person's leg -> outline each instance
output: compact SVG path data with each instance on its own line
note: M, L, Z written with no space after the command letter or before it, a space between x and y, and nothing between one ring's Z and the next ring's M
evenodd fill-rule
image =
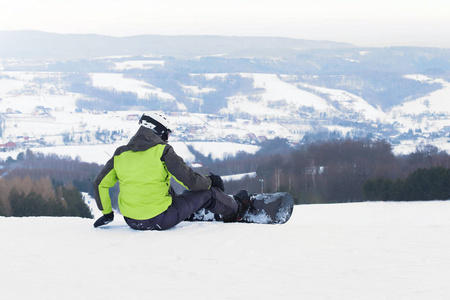
M238 209L238 204L234 199L216 188L211 188L210 190L204 191L189 191L180 195L173 197L172 203L165 212L149 220L136 220L125 218L126 221L131 228L142 230L162 230L170 228L185 220L185 219L202 208L206 208L212 212L226 216L235 214Z
M231 215L235 214L238 210L239 206L235 199L233 197L226 194L220 190L216 188L211 188L212 194L212 200L208 207L204 206L200 208L206 208L213 213L218 214L225 216ZM194 211L195 213L198 209Z

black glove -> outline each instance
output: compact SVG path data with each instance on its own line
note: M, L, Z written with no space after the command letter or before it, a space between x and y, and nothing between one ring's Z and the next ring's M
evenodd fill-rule
M224 184L222 178L220 176L210 173L209 177L211 181L211 187L215 187L223 191L224 191Z
M114 217L114 213L112 212L108 214L106 214L101 217L94 223L94 227L96 228L107 224L113 221Z

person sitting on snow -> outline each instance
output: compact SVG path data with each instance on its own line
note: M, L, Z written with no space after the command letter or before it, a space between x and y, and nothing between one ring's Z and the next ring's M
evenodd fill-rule
M113 156L106 164L94 181L95 199L98 207L104 215L94 222L94 228L110 223L114 219L109 190L119 180L120 192L118 198L119 209L126 222L131 228L139 230L163 230L173 227L204 207L213 213L222 215L225 222L240 221L252 203L246 190L242 190L232 197L225 194L223 181L220 176L212 174L204 176L192 170L167 142L171 132L169 123L163 115L158 113L144 113L139 120L140 127L128 144L117 148ZM189 190L180 195L176 195L170 185L171 176Z

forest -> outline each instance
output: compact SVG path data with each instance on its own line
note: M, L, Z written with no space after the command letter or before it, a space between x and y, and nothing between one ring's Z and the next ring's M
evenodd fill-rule
M15 160L10 157L1 164L0 193L0 216L74 216L86 218L93 218L92 214L83 199L81 192L87 192L93 195L93 188L92 184L93 178L98 172L100 168L97 164L91 164L65 157L60 157L56 155L45 155L28 150L19 154Z
M195 170L205 175L211 172L221 175L241 174L256 171L256 176L252 177L247 176L238 181L225 181L225 191L230 195L241 189L246 189L251 193L284 191L292 194L297 204L335 203L369 201L450 200L450 156L431 145L420 145L415 152L405 155L395 156L392 151L392 146L384 140L354 139L340 139L324 141L317 141L295 147L291 146L286 139L280 138L264 142L261 146L261 150L254 154L240 153L233 157L222 160L214 160L191 149L204 168ZM93 196L93 181L103 166L56 155L45 155L28 150L19 154L16 160L10 157L1 163L0 194L0 216L75 216L93 218L82 197L81 192L85 192ZM117 196L120 188L116 185L110 192L114 207L117 209Z
M241 154L227 160L213 162L205 160L209 169L220 174L236 174L250 172L256 170L256 177L226 183L226 189L231 193L243 188L253 193L266 192L286 191L291 193L294 197L296 204L352 202L375 200L423 200L450 199L450 156L445 152L439 152L435 146L425 145L417 147L416 151L410 154L397 156L393 154L391 144L383 140L374 141L365 139L353 140L349 139L315 142L292 149L284 139L277 139L268 142L262 148L260 152L253 155ZM384 193L384 187L379 185L383 182L393 182L389 187L388 197ZM421 181L419 185L411 186L417 181ZM424 197L431 194L435 198ZM420 170L430 170L425 172Z

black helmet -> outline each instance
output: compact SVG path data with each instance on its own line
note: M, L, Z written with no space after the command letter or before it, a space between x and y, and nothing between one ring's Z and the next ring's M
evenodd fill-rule
M144 113L141 117L139 121L140 125L153 130L153 131L165 141L167 141L170 133L172 132L170 128L169 122L167 120L162 114L153 112L149 112L151 113Z

